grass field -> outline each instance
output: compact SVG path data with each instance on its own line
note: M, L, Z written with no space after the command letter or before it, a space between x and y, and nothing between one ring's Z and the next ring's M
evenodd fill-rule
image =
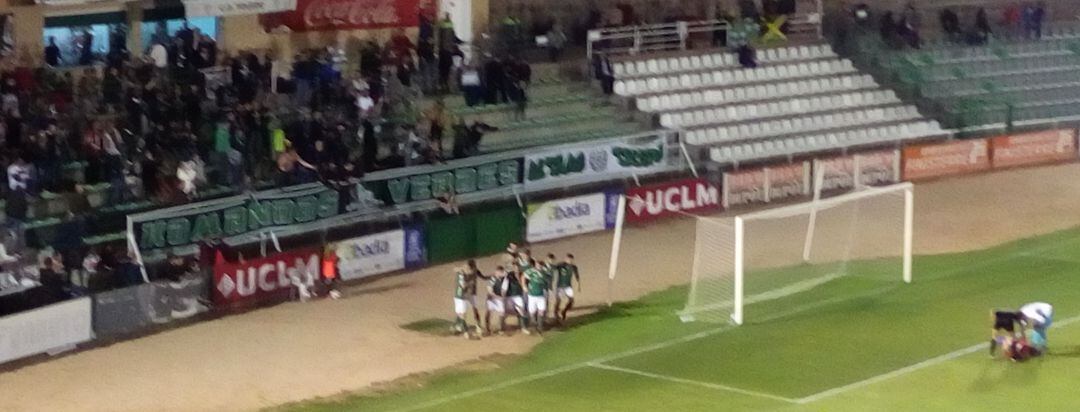
M1073 391L1080 360L1080 311L1080 230L1069 230L981 251L915 258L915 283L908 285L880 276L859 276L859 271L873 272L882 266L874 262L856 262L848 269L854 274L794 295L747 306L747 323L739 327L707 322L681 323L675 315L685 304L686 287L676 287L587 316L565 332L550 333L529 356L497 362L493 368L447 371L393 385L393 389L285 406L288 411L658 411L907 411L977 411L1009 409L1073 410L1080 402L1080 392ZM1049 333L1050 355L1021 364L991 359L986 355L989 308L1017 306L1037 299L1055 304L1055 328Z

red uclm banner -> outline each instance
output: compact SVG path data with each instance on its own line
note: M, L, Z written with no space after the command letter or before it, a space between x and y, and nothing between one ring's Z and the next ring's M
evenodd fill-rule
M318 249L303 249L280 253L266 257L238 263L223 263L214 266L214 279L213 302L219 306L247 306L260 303L267 303L286 300L294 291L293 276L310 287L320 275L321 254Z
M402 27L413 27L419 25L419 11L429 9L432 0L298 0L296 10L285 12L265 14L260 16L260 21L269 30L283 25L296 32L311 31L391 28Z
M683 213L694 213L711 210L718 210L721 206L721 200L719 190L713 185L704 179L686 179L654 185L630 188L627 192L627 199L626 222L641 222Z

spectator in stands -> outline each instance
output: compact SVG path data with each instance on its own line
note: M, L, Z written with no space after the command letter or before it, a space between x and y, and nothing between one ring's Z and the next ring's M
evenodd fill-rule
M755 1L753 0L739 0L738 4L740 12L740 17L743 19L747 19L757 21L761 18L761 13Z
M951 8L945 7L940 13L939 17L942 30L950 41L954 42L958 42L961 40L962 34L959 21L959 17Z
M484 135L489 132L500 130L488 124L478 121L474 121L471 125L466 126L464 122L458 124L455 128L456 135L453 154L455 158L462 158L478 154L480 144Z
M908 4L905 9L901 17L900 25L900 31L903 38L908 46L914 49L919 49L921 42L920 32L921 28L921 19L919 13L912 4Z
M83 239L86 234L85 222L82 217L73 212L69 212L62 223L57 227L55 237L51 246L61 257L64 268L78 268L82 262L85 245Z
M603 93L609 96L613 94L614 85L615 79L612 65L608 56L602 53L595 53L593 57L593 69L595 78L600 82Z
M12 230L21 231L24 223L27 219L29 205L27 192L23 190L10 190L6 192L4 209L6 217L4 226Z
M13 192L25 192L30 189L31 181L31 167L26 161L26 157L20 154L16 154L13 162L7 167L8 189Z
M52 257L46 257L39 269L39 278L42 286L51 300L55 302L66 300L70 297L66 290L68 285L64 271L64 267L61 262Z
M976 44L986 44L992 34L990 24L985 9L980 7L976 14L973 35L973 39Z
M450 83L451 75L456 65L456 61L463 59L464 55L456 44L440 50L438 58L438 83L439 91L447 93L450 89Z
M60 50L56 43L56 39L55 36L49 36L49 45L45 47L44 54L44 59L47 66L54 67L59 66L62 61L62 55Z
M519 56L508 64L508 81L510 99L514 104L514 120L518 121L522 121L526 119L526 112L528 100L528 89L531 83L532 73L530 65L522 58Z
M1025 6L1022 12L1022 18L1025 31L1025 36L1029 38L1041 39L1042 31L1042 25L1045 13L1043 5L1041 4L1029 4Z
M431 147L435 148L440 156L443 152L443 142L444 134L453 123L449 112L446 107L444 100L438 99L429 109L424 112L424 118L427 123L428 129L428 135Z
M546 34L547 40L547 46L549 53L550 62L556 62L560 59L568 41L566 34L564 33L560 24L555 23Z
M502 61L498 56L494 56L486 62L483 69L484 75L484 85L486 92L486 99L487 104L497 104L506 102L506 85L507 81L505 68Z
M896 40L898 33L898 27L892 11L887 11L880 16L879 27L879 31L882 41L892 47L897 47Z
M177 282L192 270L192 265L186 261L185 257L169 252L166 258L166 264L158 273L158 278L170 282Z
M190 201L198 196L198 192L196 182L198 175L195 159L189 159L184 161L180 162L176 172L176 176L179 181L179 189Z
M739 64L744 68L753 68L757 67L756 50L747 43L739 47L737 50Z
M484 91L480 71L477 67L471 65L464 68L462 71L460 82L466 105L472 107L479 105L484 101Z

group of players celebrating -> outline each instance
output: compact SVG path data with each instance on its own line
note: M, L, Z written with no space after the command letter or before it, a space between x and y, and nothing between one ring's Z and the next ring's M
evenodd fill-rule
M456 318L452 331L472 339L466 317L470 307L475 321L474 327L476 336L502 335L506 330L506 319L509 314L516 314L520 330L526 334L542 334L548 319L548 299L554 296L553 313L556 324L561 325L565 323L568 313L573 306L575 294L574 280L579 291L581 286L580 275L572 254L567 254L561 262L553 254L548 254L546 260L536 261L527 249L519 248L517 244L511 242L505 253L504 264L496 267L493 273L486 275L479 270L474 260L469 260L466 265L455 269L456 286L454 296L454 306ZM482 328L479 309L476 305L478 283L482 279L487 285L486 312ZM493 314L498 320L498 326L493 331L492 324Z
M1047 349L1047 329L1051 326L1053 318L1053 306L1044 302L1034 302L1022 306L1018 311L1004 310L997 310L992 312L994 325L990 342L990 356L996 356L999 348L1003 356L1014 361L1022 361L1044 354Z

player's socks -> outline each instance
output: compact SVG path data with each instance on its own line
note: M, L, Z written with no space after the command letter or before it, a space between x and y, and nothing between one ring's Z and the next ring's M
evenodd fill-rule
M996 351L998 342L996 338L992 338L990 339L990 343L989 352L990 356L994 356Z

